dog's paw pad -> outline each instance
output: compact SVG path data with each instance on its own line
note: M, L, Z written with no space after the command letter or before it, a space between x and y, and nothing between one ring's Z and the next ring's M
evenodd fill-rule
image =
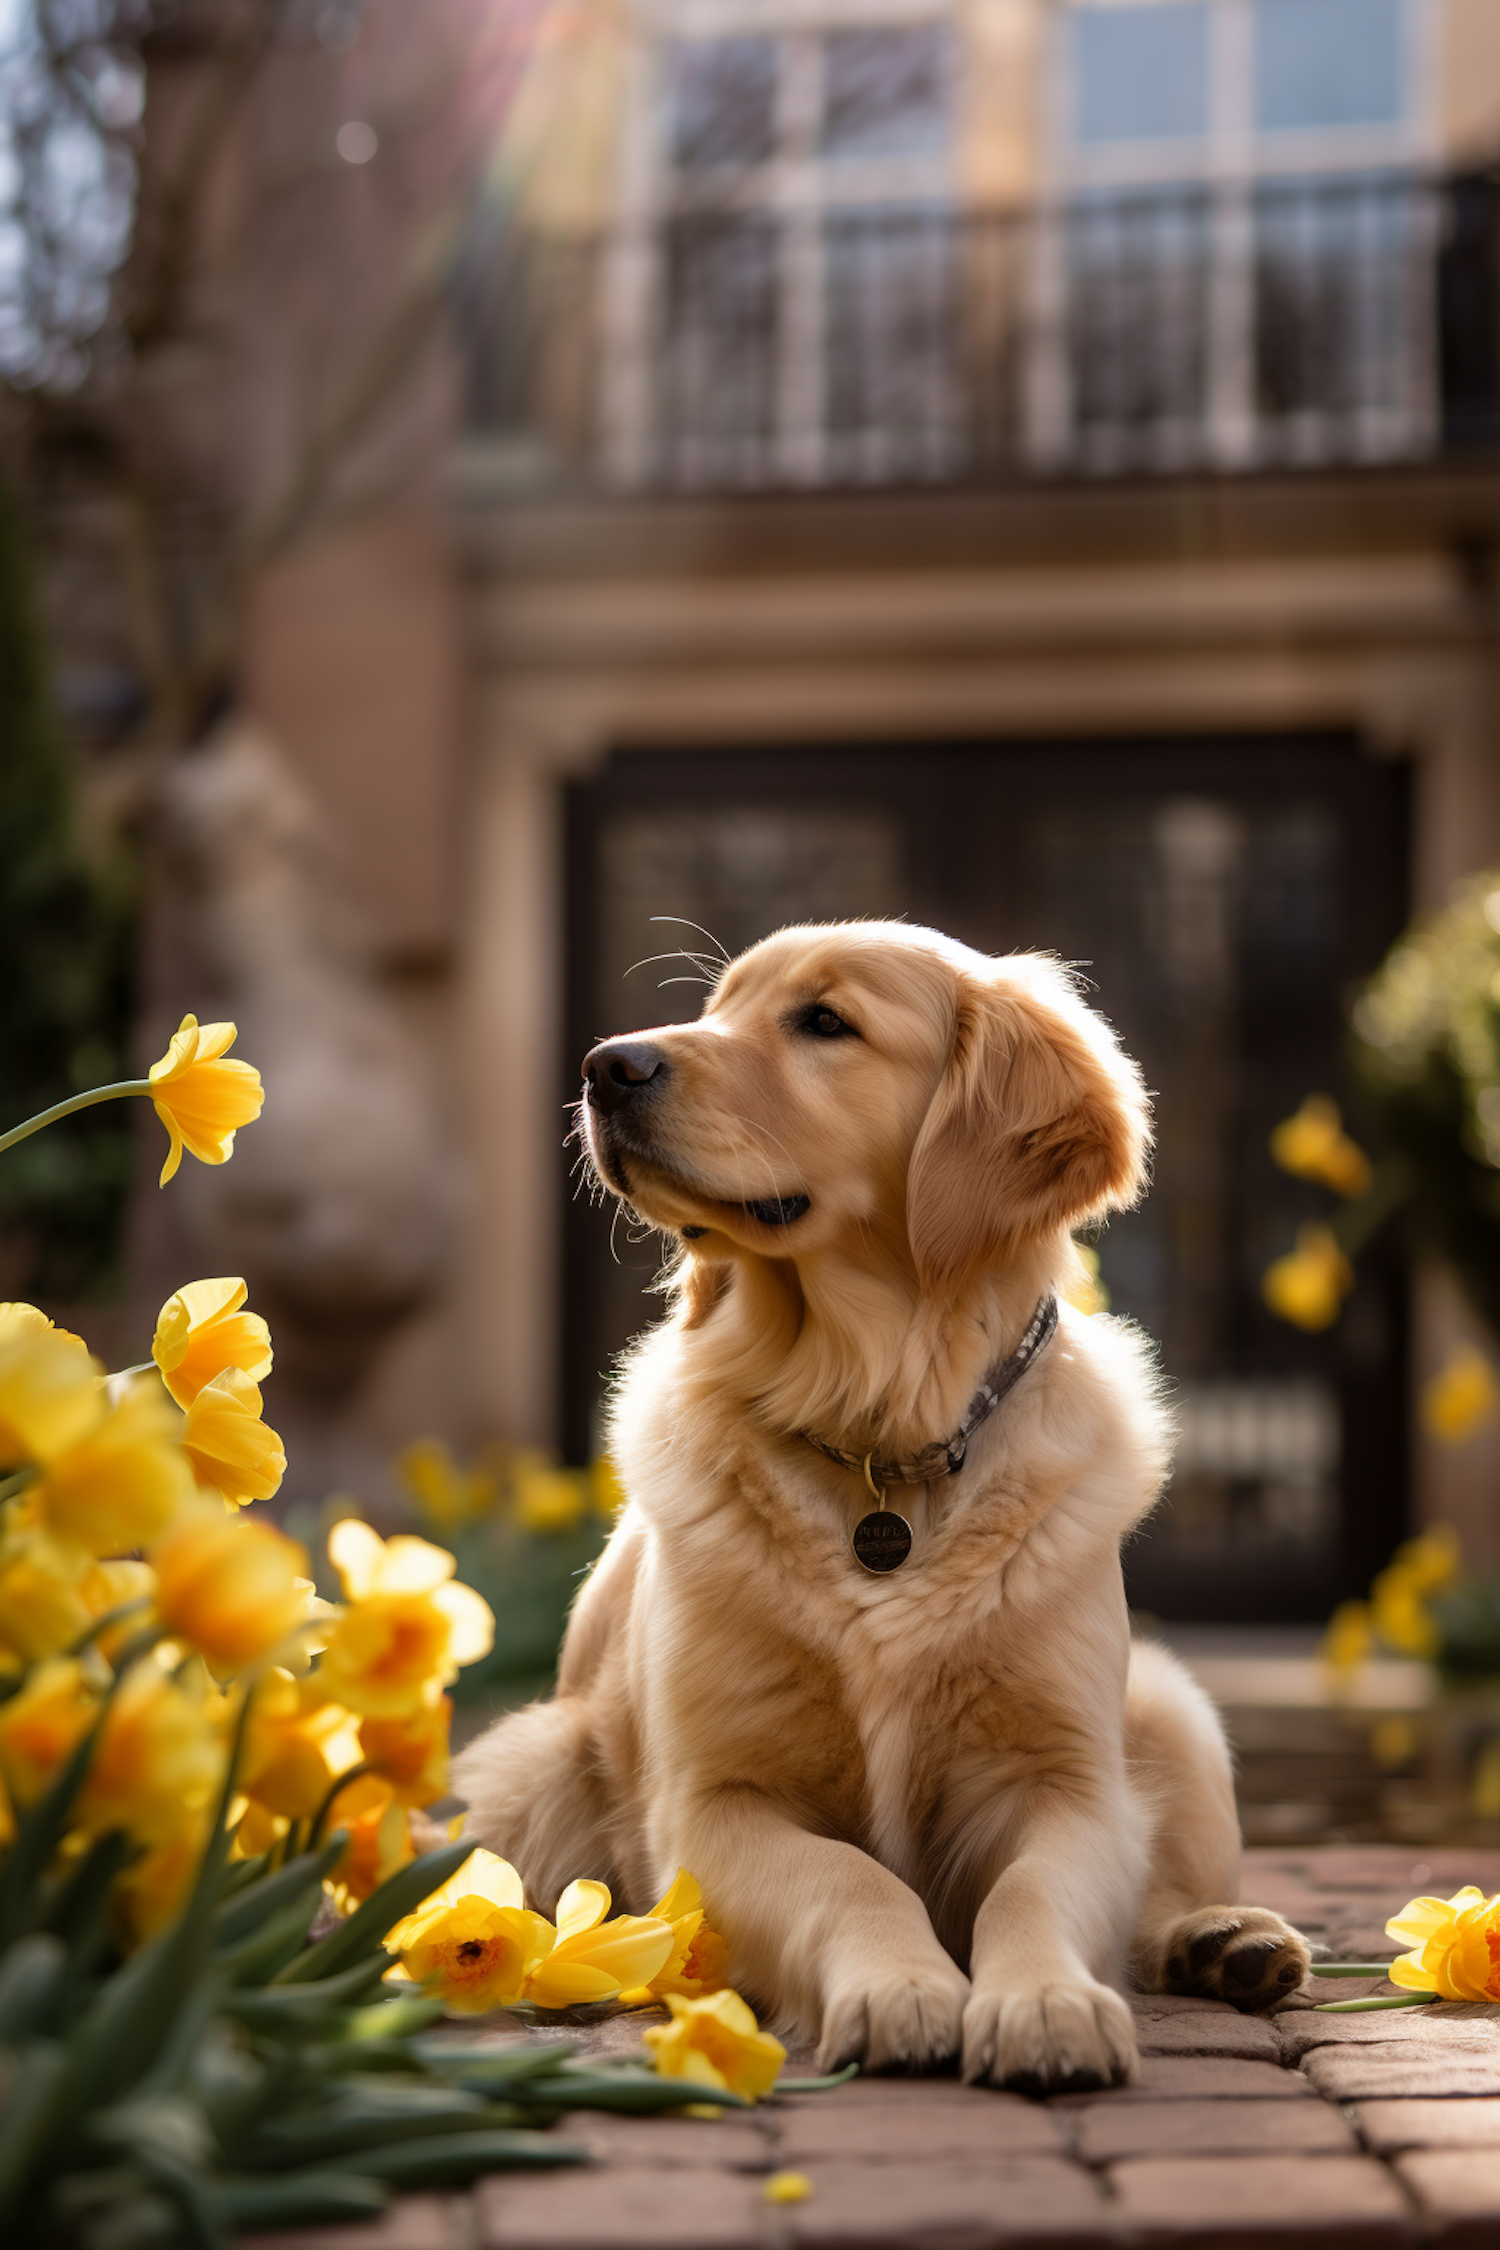
M1184 1919L1175 1932L1166 1957L1165 1988L1173 1994L1221 1999L1244 2011L1264 2010L1289 1997L1302 1983L1311 1965L1307 1942L1279 1916L1266 1909L1246 1908L1208 1908Z

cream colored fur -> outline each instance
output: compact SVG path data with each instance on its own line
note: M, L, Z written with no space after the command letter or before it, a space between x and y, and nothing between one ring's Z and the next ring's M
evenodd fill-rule
M782 2027L815 2039L823 2064L925 2065L961 2051L967 2076L1029 2086L1118 2081L1136 2056L1125 1980L1268 2002L1307 1965L1301 1941L1274 1917L1237 1909L1239 1839L1228 1756L1216 1714L1169 1653L1130 1641L1118 1550L1163 1483L1171 1440L1148 1344L1128 1324L1063 1308L1057 1338L978 1433L958 1476L890 1494L915 1533L908 1564L873 1578L852 1557L849 1534L873 1503L861 1478L822 1458L798 1432L879 1456L913 1450L955 1429L984 1371L1015 1344L1042 1295L1077 1276L1071 1229L1136 1196L1144 1176L1149 1124L1138 1073L1056 963L1034 955L987 959L927 931L876 924L782 931L728 968L697 1023L643 1034L668 1066L612 1114L586 1103L584 1126L598 1172L644 1219L686 1239L672 1277L673 1312L629 1354L612 1403L612 1448L629 1502L572 1615L555 1697L503 1721L458 1761L473 1834L514 1861L544 1909L572 1876L602 1876L638 1911L685 1865L732 1946L732 1978ZM811 1204L791 1225L766 1226L746 1206L798 1194ZM853 1028L818 1037L819 1008Z

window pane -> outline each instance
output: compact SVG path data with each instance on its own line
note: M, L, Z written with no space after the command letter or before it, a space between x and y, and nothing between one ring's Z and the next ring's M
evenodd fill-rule
M1209 20L1206 0L1152 0L1152 4L1076 8L1072 18L1074 137L1083 146L1198 138L1207 133Z
M946 26L931 24L888 29L858 29L827 34L823 47L825 83L822 146L825 154L836 159L894 156L942 151L951 138L951 50Z
M675 166L690 171L766 162L775 145L776 53L771 39L746 36L680 43L674 51L671 79L671 149Z
M1403 0L1255 0L1255 120L1262 131L1385 124L1398 121L1404 112Z

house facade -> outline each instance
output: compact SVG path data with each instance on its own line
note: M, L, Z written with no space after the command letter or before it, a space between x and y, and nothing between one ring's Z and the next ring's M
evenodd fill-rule
M1184 1438L1172 1501L1132 1560L1134 1598L1165 1616L1313 1616L1370 1575L1414 1516L1457 1520L1475 1556L1500 1562L1500 1442L1438 1453L1413 1426L1412 1392L1468 1331L1452 1289L1376 1245L1342 1324L1322 1337L1280 1328L1260 1302L1259 1273L1317 1210L1317 1192L1275 1173L1266 1134L1309 1090L1340 1092L1342 1008L1404 921L1500 854L1500 17L1488 0L636 0L554 18L504 167L476 214L456 307L463 409L438 524L394 526L390 574L358 607L355 703L417 621L451 718L392 815L335 764L306 711L306 589L339 551L300 560L264 591L247 672L252 692L356 846L373 894L388 866L434 933L418 1001L449 1068L472 1194L451 1288L385 1395L454 1429L591 1450L609 1356L647 1316L656 1251L570 1195L565 1106L596 1035L696 1012L699 965L645 956L737 948L788 919L904 913L990 950L1047 945L1084 968L1157 1090L1162 1139L1152 1197L1097 1245L1110 1298L1161 1336Z

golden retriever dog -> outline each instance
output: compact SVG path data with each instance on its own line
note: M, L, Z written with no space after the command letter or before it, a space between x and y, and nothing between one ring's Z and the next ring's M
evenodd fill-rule
M1240 1842L1229 1757L1216 1712L1169 1652L1131 1639L1119 1558L1121 1540L1153 1504L1169 1464L1169 1432L1147 1343L1126 1323L1053 1303L1080 1275L1072 1234L1140 1193L1150 1136L1141 1076L1056 961L1029 953L989 959L926 929L875 923L781 930L725 967L698 1020L603 1042L586 1058L582 1126L597 1175L633 1212L677 1242L669 1316L631 1348L613 1398L611 1446L628 1502L571 1615L555 1696L503 1719L457 1762L473 1835L513 1861L542 1908L576 1875L602 1877L638 1912L685 1866L731 1947L731 1979L784 2030L816 2042L821 2065L923 2068L960 2054L965 2077L1035 2091L1124 2081L1137 2055L1126 1989L1218 1996L1254 2008L1285 1998L1308 1970L1306 1944L1274 1913L1236 1905Z

